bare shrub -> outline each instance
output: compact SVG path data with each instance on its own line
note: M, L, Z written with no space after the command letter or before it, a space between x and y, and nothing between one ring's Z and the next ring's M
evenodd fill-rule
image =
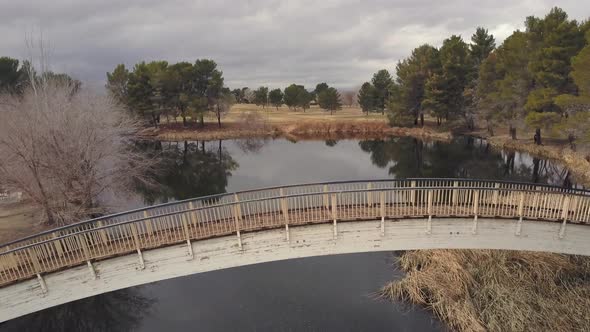
M244 112L239 115L238 121L241 125L250 130L261 130L266 128L267 126L266 120L264 118L259 112L254 112L250 111L248 112Z
M341 92L342 100L343 104L349 107L352 107L356 102L356 98L357 92L348 90L350 91L343 91Z
M52 225L64 225L108 211L103 199L106 193L128 193L136 181L143 181L142 174L152 164L144 156L129 149L133 135L139 127L135 120L129 117L110 96L98 95L63 80L33 76L31 83L20 96L10 95L0 95L0 178L8 189L22 192L32 203L41 207L44 214L42 222Z

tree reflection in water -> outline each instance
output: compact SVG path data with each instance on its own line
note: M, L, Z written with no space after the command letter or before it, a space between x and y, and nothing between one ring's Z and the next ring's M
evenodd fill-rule
M437 142L425 142L419 139L394 137L383 140L367 140L359 142L361 149L370 154L372 163L381 168L389 168L389 174L398 178L421 177L444 178L450 176L460 178L477 178L500 179L541 183L549 183L569 187L573 186L569 172L563 167L550 161L527 157L527 155L511 152L501 152L495 151L483 140L467 137L457 137L451 143Z
M237 146L242 152L247 153L259 153L262 148L270 141L267 137L263 138L249 137L251 138L240 139L235 141ZM220 150L221 148L222 141L219 141Z
M155 300L142 296L137 288L132 288L103 294L51 308L12 320L0 325L0 330L9 332L46 331L87 331L106 332L129 331L137 329L144 317L150 313Z
M152 176L158 185L153 187L138 185L138 192L143 196L146 203L150 205L159 202L165 202L209 195L225 193L229 178L233 170L237 169L238 164L222 146L222 141L216 142L158 142L145 142L142 147L147 153L158 154L161 161L156 172Z

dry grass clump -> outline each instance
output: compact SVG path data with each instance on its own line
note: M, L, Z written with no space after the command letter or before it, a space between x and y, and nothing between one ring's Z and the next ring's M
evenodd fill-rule
M531 252L483 250L434 250L432 251L413 251L403 254L400 259L401 268L408 273L404 279L392 282L382 288L381 295L390 299L400 299L424 306L430 309L454 330L465 331L590 331L590 259L583 257Z

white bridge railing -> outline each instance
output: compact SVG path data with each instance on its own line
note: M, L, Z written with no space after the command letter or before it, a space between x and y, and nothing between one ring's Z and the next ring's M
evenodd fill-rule
M85 263L91 266L93 261L135 252L141 256L141 251L174 244L235 234L241 248L241 233L276 228L286 228L287 241L290 227L307 224L362 220L381 220L382 228L384 219L448 217L460 217L473 218L475 228L479 217L539 220L561 222L564 231L566 223L586 224L590 222L590 192L537 184L463 179L405 179L320 183L279 187L210 196L149 207L90 220L45 232L0 246L0 286Z

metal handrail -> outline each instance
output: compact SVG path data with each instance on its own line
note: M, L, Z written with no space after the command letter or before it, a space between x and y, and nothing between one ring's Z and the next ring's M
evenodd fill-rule
M69 266L82 263L86 260L100 259L127 252L132 248L142 250L184 241L226 235L244 230L251 231L290 224L289 215L301 217L294 225L312 222L326 222L332 219L351 220L355 218L370 220L379 214L383 217L402 218L406 216L385 211L389 208L409 209L412 216L450 216L456 213L463 217L478 215L478 209L487 209L494 199L495 210L480 215L525 219L529 218L557 220L561 218L584 223L590 222L590 191L518 182L460 179L398 179L391 180L344 181L275 187L216 195L158 205L94 219L34 235L11 243L20 245L14 248L2 247L6 249L0 253L0 284ZM191 203L232 196L232 201L212 201L212 204L194 207ZM175 207L181 209L152 215L146 213L164 207ZM104 224L100 221L127 215L131 219ZM364 185L364 188L337 188L345 184ZM298 187L304 192L285 193L285 189ZM264 197L238 197L247 193L259 193ZM531 209L543 209L534 218ZM392 186L372 186L385 182L391 182ZM579 211L572 210L570 200L574 202ZM349 215L341 218L337 217L338 211ZM309 215L310 211L322 214L321 217ZM170 238L158 238L167 231ZM16 257L17 262L9 261L10 257ZM377 197L381 197L379 203L372 201ZM137 216L137 212L145 212L142 217ZM111 254L104 254L108 249L113 249ZM436 209L448 211L440 214ZM32 238L40 241L28 243ZM500 199L509 195L511 199ZM318 202L317 196L323 196Z
M115 213L99 217L86 220L71 224L36 233L32 235L17 239L6 243L0 244L0 249L28 240L44 235L48 235L60 231L77 227L91 223L106 220L124 215L151 210L158 208L179 205L185 203L202 201L255 192L261 192L280 189L285 189L299 187L307 187L325 185L364 183L398 182L409 181L455 181L471 183L476 182L483 183L524 185L528 185L537 187L548 188L564 191L579 192L580 195L590 195L590 190L573 188L565 188L548 184L541 184L518 181L479 179L451 178L404 178L402 179L384 179L362 180L349 180L293 184L281 186L274 186L245 190L227 193L216 194L163 203L150 206Z

